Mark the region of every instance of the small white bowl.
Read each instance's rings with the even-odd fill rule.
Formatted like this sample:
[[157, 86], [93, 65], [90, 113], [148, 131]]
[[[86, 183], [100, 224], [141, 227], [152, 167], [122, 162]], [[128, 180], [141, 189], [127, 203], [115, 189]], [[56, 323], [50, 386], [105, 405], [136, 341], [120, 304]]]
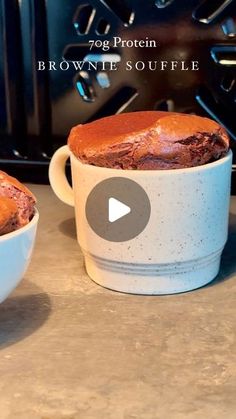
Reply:
[[4, 301], [8, 296], [16, 287], [23, 277], [28, 267], [31, 258], [35, 240], [39, 215], [37, 209], [31, 221], [25, 226], [13, 232], [0, 236], [0, 303]]

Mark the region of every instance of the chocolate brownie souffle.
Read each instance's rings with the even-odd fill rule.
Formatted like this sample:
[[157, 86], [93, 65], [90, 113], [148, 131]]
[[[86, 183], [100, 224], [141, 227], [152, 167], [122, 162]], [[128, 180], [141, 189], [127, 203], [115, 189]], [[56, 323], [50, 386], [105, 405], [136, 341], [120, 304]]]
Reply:
[[210, 119], [193, 115], [153, 111], [139, 111], [141, 112], [128, 113], [106, 117], [89, 123], [72, 128], [68, 141], [69, 147], [76, 157], [83, 163], [102, 167], [122, 169], [137, 169], [142, 170], [161, 169], [176, 169], [193, 167], [212, 162], [226, 155], [229, 148], [229, 139], [225, 130], [217, 123]]
[[36, 199], [29, 189], [15, 178], [10, 176], [6, 173], [0, 170], [0, 235], [2, 235], [14, 231], [27, 224], [32, 218], [35, 212]]
[[15, 202], [9, 198], [0, 196], [0, 235], [2, 235], [13, 231], [17, 228], [18, 224], [18, 211], [17, 206]]

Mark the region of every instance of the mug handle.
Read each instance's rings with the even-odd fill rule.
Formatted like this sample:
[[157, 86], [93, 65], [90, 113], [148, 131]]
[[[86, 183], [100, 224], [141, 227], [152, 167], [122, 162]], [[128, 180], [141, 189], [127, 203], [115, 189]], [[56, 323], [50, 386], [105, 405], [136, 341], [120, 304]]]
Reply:
[[65, 171], [66, 163], [67, 159], [70, 157], [70, 153], [69, 149], [67, 145], [66, 145], [59, 148], [53, 155], [50, 162], [49, 167], [49, 181], [52, 188], [57, 197], [63, 202], [71, 206], [74, 206], [74, 197], [73, 190], [68, 181], [66, 177]]

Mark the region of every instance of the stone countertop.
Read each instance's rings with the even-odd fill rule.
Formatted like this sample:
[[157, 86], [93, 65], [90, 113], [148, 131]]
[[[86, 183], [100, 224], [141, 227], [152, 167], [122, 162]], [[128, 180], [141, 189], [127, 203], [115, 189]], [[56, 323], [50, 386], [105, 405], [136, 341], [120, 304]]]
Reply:
[[0, 419], [7, 419], [194, 419], [235, 419], [236, 413], [236, 197], [232, 198], [229, 239], [224, 252], [220, 276], [208, 286], [188, 293], [169, 296], [139, 296], [123, 294], [104, 289], [92, 282], [85, 273], [82, 255], [76, 241], [73, 209], [61, 203], [54, 195], [49, 186], [29, 185], [38, 198], [40, 221], [36, 246], [31, 264], [23, 281], [14, 292], [0, 307]]

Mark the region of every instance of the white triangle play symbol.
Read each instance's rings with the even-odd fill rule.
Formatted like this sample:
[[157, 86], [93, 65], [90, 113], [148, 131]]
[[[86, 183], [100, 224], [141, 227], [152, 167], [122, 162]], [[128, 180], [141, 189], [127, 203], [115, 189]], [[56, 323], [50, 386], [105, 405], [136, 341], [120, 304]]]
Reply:
[[131, 208], [120, 201], [114, 198], [109, 198], [109, 202], [108, 213], [109, 222], [114, 222], [119, 219], [123, 217], [131, 212]]

